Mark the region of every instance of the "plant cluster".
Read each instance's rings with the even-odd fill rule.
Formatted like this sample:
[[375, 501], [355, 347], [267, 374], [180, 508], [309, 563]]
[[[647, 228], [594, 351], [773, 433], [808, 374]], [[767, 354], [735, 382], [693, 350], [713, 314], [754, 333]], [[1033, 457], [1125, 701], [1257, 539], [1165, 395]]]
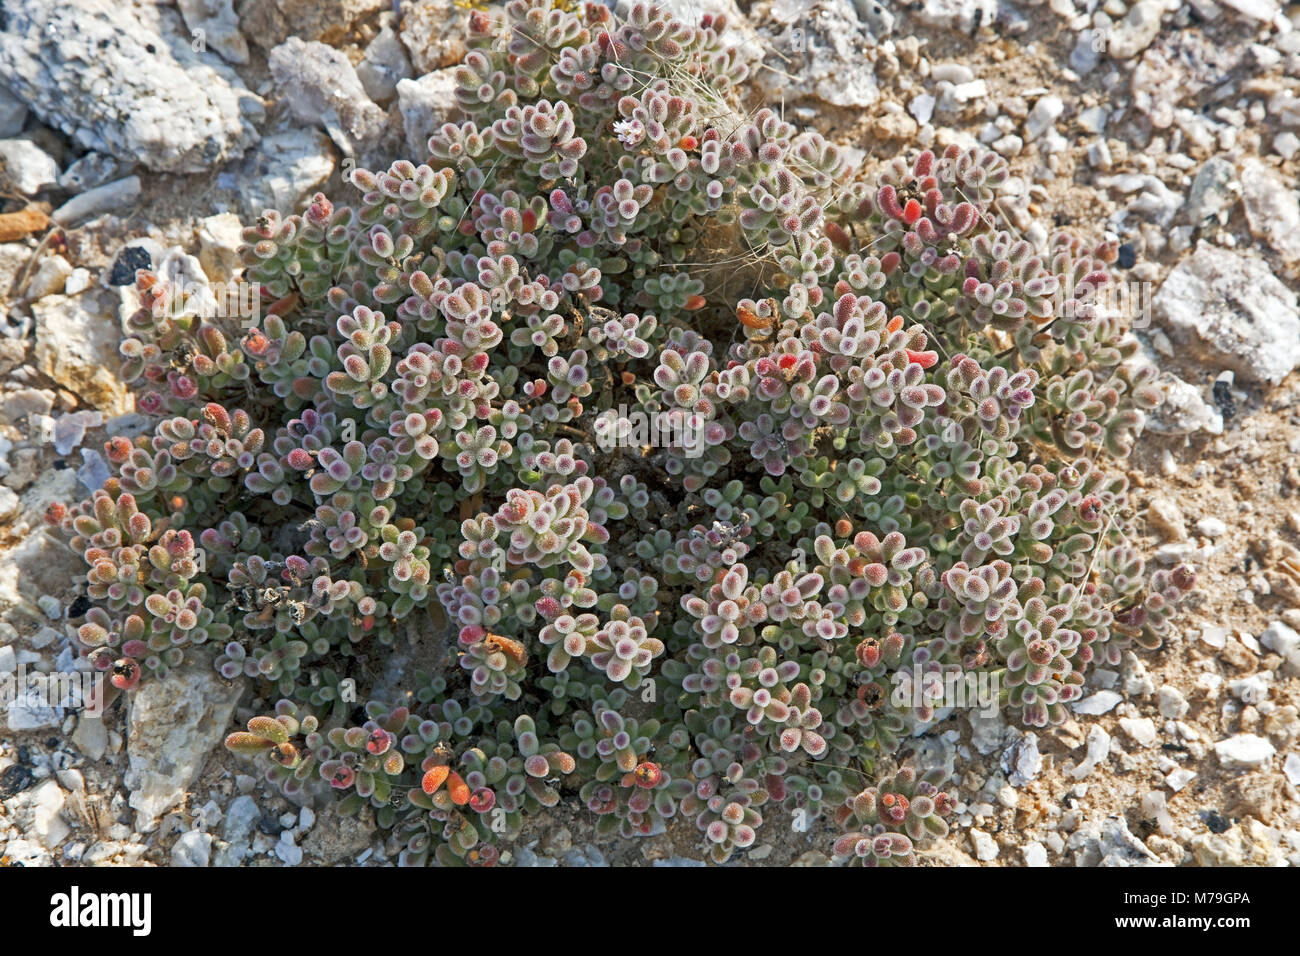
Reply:
[[[912, 862], [912, 844], [945, 831], [953, 800], [908, 767], [877, 783], [875, 768], [942, 714], [895, 699], [899, 675], [996, 673], [1006, 706], [1031, 727], [1062, 721], [1091, 664], [1115, 664], [1128, 646], [1155, 647], [1192, 575], [1185, 567], [1149, 574], [1127, 535], [1132, 511], [1117, 467], [1160, 397], [1122, 317], [1106, 312], [1100, 294], [1118, 246], [1059, 235], [1042, 249], [1012, 233], [995, 204], [1009, 171], [993, 153], [955, 148], [894, 161], [865, 179], [837, 146], [766, 109], [744, 116], [734, 90], [746, 71], [721, 41], [721, 17], [686, 24], [649, 2], [565, 10], [541, 0], [510, 0], [502, 23], [473, 12], [456, 96], [464, 119], [435, 131], [421, 160], [353, 172], [350, 206], [317, 195], [301, 216], [267, 212], [245, 231], [245, 279], [260, 284], [267, 314], [250, 330], [226, 318], [167, 308], [167, 281], [144, 270], [123, 356], [153, 433], [107, 443], [114, 475], [88, 500], [49, 516], [86, 560], [90, 610], [79, 638], [119, 689], [162, 675], [206, 643], [225, 677], [246, 676], [284, 700], [227, 743], [266, 762], [268, 778], [293, 795], [334, 788], [348, 813], [370, 805], [409, 863], [494, 864], [527, 815], [569, 797], [589, 808], [602, 834], [654, 834], [677, 816], [693, 822], [717, 863], [751, 846], [776, 807], [845, 827], [836, 856], [867, 865]], [[355, 709], [342, 700], [342, 680], [374, 686], [363, 664], [420, 640], [447, 641], [455, 663]], [[596, 441], [598, 418], [659, 417], [700, 440], [628, 447]]]

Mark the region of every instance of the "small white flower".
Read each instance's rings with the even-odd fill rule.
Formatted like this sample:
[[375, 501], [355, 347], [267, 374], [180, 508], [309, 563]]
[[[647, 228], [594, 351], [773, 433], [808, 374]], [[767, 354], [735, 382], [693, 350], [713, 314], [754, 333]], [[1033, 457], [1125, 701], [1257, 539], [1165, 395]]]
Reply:
[[644, 137], [645, 131], [640, 121], [634, 119], [614, 121], [613, 129], [621, 143], [630, 148], [635, 147], [640, 144]]

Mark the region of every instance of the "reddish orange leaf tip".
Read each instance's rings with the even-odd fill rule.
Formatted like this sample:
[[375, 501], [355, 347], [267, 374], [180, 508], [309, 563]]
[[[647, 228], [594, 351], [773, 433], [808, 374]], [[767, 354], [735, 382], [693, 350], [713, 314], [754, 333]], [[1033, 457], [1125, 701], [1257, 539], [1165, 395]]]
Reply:
[[938, 354], [934, 351], [915, 351], [907, 348], [906, 353], [910, 361], [916, 363], [926, 370], [932, 367], [938, 362]]
[[424, 792], [429, 795], [433, 795], [448, 777], [450, 773], [450, 768], [446, 766], [439, 766], [431, 769], [424, 775], [421, 785]]
[[527, 653], [524, 645], [515, 640], [498, 635], [489, 633], [485, 639], [485, 643], [501, 652], [518, 666], [526, 666]]
[[298, 302], [300, 295], [295, 291], [277, 300], [268, 307], [267, 312], [272, 315], [283, 316], [291, 312]]
[[[454, 805], [462, 806], [469, 802], [471, 794], [470, 789], [462, 777], [457, 772], [450, 772], [447, 776], [447, 782], [448, 792]], [[440, 768], [444, 771], [448, 768]]]
[[642, 761], [631, 774], [636, 785], [646, 789], [652, 789], [662, 780], [662, 770], [658, 764], [650, 761]]
[[837, 223], [828, 221], [824, 226], [826, 235], [836, 247], [845, 252], [849, 251], [851, 247], [851, 241], [847, 232], [840, 226]]

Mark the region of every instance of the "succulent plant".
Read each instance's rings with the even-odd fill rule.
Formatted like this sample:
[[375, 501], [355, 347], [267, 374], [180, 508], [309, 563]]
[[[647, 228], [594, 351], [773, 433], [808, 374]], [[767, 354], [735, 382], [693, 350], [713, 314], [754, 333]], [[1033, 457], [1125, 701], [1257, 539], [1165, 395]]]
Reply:
[[919, 777], [912, 768], [906, 767], [895, 774], [849, 798], [835, 812], [836, 819], [848, 832], [837, 840], [834, 846], [835, 857], [866, 867], [915, 865], [914, 844], [927, 839], [947, 835], [949, 828], [943, 817], [951, 813], [954, 806], [952, 799], [937, 787], [942, 781], [942, 771]]
[[[717, 863], [753, 846], [773, 805], [844, 823], [837, 857], [870, 865], [912, 863], [914, 845], [944, 832], [948, 801], [930, 778], [859, 779], [937, 712], [894, 699], [900, 678], [994, 675], [1024, 723], [1060, 722], [1090, 666], [1157, 643], [1194, 575], [1185, 567], [1151, 574], [1130, 541], [1123, 459], [1159, 396], [1123, 322], [1090, 307], [1117, 249], [1060, 235], [1039, 248], [1003, 220], [996, 201], [1009, 173], [994, 153], [956, 147], [895, 159], [869, 178], [837, 146], [765, 109], [746, 117], [734, 91], [747, 70], [722, 40], [722, 16], [686, 23], [651, 2], [576, 6], [509, 0], [502, 20], [471, 13], [466, 58], [455, 74], [460, 118], [432, 132], [425, 155], [350, 174], [346, 197], [315, 196], [304, 213], [267, 212], [244, 232], [244, 280], [260, 284], [268, 311], [251, 330], [227, 318], [151, 308], [168, 294], [162, 278], [143, 270], [122, 356], [153, 434], [108, 442], [112, 477], [85, 502], [51, 509], [51, 520], [87, 562], [85, 649], [127, 691], [211, 642], [221, 672], [284, 700], [227, 741], [288, 791], [336, 791], [347, 813], [369, 805], [409, 865], [502, 863], [527, 814], [572, 798], [598, 816], [600, 833], [647, 834], [685, 818]], [[385, 682], [359, 715], [340, 699], [343, 679], [368, 679], [358, 657], [448, 635], [455, 661], [398, 692]], [[750, 299], [724, 291], [742, 270]]]

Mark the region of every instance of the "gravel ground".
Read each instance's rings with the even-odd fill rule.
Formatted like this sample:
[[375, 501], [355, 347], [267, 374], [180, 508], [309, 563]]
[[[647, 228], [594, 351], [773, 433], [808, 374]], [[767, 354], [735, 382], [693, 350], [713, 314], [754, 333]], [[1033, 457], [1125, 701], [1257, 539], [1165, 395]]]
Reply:
[[[730, 11], [733, 38], [755, 65], [748, 106], [774, 104], [859, 151], [867, 169], [907, 148], [981, 141], [1006, 156], [1022, 187], [1006, 210], [1021, 229], [1044, 236], [1056, 226], [1120, 236], [1122, 274], [1169, 399], [1129, 461], [1145, 548], [1160, 563], [1192, 562], [1199, 582], [1165, 647], [1097, 674], [1067, 725], [1032, 735], [977, 714], [954, 714], [903, 750], [924, 766], [950, 766], [961, 806], [951, 836], [922, 855], [924, 865], [1284, 865], [1300, 863], [1300, 380], [1300, 317], [1296, 303], [1300, 240], [1300, 18], [1270, 0], [1082, 2], [776, 0], [735, 8], [731, 0], [676, 5]], [[70, 670], [78, 561], [40, 531], [44, 507], [94, 480], [102, 438], [141, 427], [115, 375], [116, 317], [134, 294], [112, 280], [131, 243], [156, 257], [176, 245], [199, 257], [210, 277], [229, 276], [241, 218], [269, 203], [286, 208], [319, 188], [336, 189], [349, 162], [399, 154], [448, 103], [445, 67], [459, 56], [454, 24], [466, 14], [446, 0], [406, 1], [396, 22], [386, 0], [132, 5], [76, 0], [87, 21], [155, 50], [189, 44], [199, 28], [211, 49], [164, 64], [101, 65], [105, 108], [86, 110], [58, 57], [32, 62], [13, 33], [0, 33], [0, 601], [0, 672]], [[383, 865], [397, 853], [361, 820], [340, 820], [330, 808], [300, 808], [268, 792], [218, 742], [259, 706], [245, 689], [196, 664], [92, 720], [70, 708], [11, 708], [0, 730], [0, 862], [25, 865]], [[589, 817], [569, 801], [532, 821], [510, 851], [520, 865], [683, 864], [703, 858], [700, 835], [687, 824], [645, 841], [592, 845]], [[777, 813], [737, 865], [824, 865], [830, 832], [799, 833]], [[169, 84], [175, 133], [164, 147], [122, 133], [136, 74]], [[344, 86], [332, 55], [354, 64], [359, 84], [320, 129], [312, 103]], [[287, 70], [271, 50], [294, 37], [322, 45]], [[58, 3], [26, 0], [20, 14], [47, 18]], [[58, 239], [44, 228], [49, 215], [66, 227]]]

